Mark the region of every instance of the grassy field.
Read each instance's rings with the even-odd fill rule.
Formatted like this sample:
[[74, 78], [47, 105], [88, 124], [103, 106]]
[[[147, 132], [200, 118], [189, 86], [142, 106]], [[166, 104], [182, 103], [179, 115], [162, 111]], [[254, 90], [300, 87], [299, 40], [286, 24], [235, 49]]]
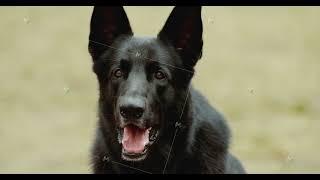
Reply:
[[[227, 118], [233, 133], [231, 149], [242, 161], [249, 173], [320, 173], [320, 132], [320, 83], [320, 35], [320, 7], [203, 7], [204, 33], [204, 55], [198, 64], [193, 84], [208, 97], [209, 101], [219, 109]], [[92, 7], [0, 7], [0, 164], [0, 173], [90, 173], [90, 168], [88, 163], [89, 151], [93, 137], [96, 119], [97, 82], [91, 70], [91, 60], [87, 51], [89, 24]], [[136, 35], [156, 35], [173, 7], [125, 7]]]

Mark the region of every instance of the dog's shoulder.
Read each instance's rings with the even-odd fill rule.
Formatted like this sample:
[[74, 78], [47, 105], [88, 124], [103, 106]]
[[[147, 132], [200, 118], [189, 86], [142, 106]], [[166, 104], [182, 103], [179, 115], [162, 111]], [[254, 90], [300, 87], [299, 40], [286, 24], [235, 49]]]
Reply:
[[228, 150], [230, 131], [228, 126], [222, 114], [217, 111], [213, 106], [211, 106], [204, 96], [198, 91], [192, 87], [190, 89], [190, 97], [189, 102], [191, 114], [192, 121], [192, 125], [190, 129], [189, 140], [189, 146], [190, 152], [192, 157], [194, 157], [194, 162], [200, 163], [201, 173], [222, 173], [225, 171], [224, 168], [226, 164], [226, 157]]
[[246, 171], [243, 166], [239, 159], [235, 157], [235, 156], [230, 153], [228, 153], [226, 161], [225, 169], [225, 173], [228, 174], [245, 174], [246, 172]]
[[[197, 153], [205, 155], [198, 155], [198, 158], [202, 160], [207, 166], [204, 170], [210, 172], [214, 171], [217, 172], [218, 171], [230, 174], [239, 173], [247, 173], [238, 159], [229, 152], [229, 141], [231, 134], [229, 127], [222, 113], [215, 108], [208, 101], [200, 92], [193, 88], [191, 88], [191, 102], [193, 118], [194, 128], [194, 139], [193, 146], [197, 147]], [[224, 167], [224, 170], [221, 170], [221, 167]]]
[[193, 121], [198, 130], [199, 129], [205, 130], [210, 132], [214, 131], [219, 134], [220, 138], [221, 138], [225, 141], [228, 141], [231, 134], [229, 127], [226, 120], [222, 113], [217, 110], [214, 106], [210, 104], [206, 98], [197, 90], [195, 88], [191, 87], [190, 93], [191, 97], [191, 106], [192, 114]]

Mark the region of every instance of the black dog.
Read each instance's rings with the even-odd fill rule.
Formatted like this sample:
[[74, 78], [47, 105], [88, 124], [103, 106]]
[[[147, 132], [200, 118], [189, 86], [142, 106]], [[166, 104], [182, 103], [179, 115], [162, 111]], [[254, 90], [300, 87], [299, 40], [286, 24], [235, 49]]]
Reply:
[[196, 63], [202, 56], [202, 30], [201, 7], [175, 7], [169, 17], [163, 28], [156, 38], [142, 38], [134, 37], [126, 13], [122, 7], [95, 7], [91, 19], [89, 42], [89, 51], [93, 60], [93, 70], [97, 76], [100, 94], [99, 101], [99, 118], [95, 142], [92, 151], [93, 173], [229, 173], [245, 173], [239, 161], [229, 153], [228, 149], [230, 132], [224, 119], [216, 110], [211, 107], [203, 96], [191, 87], [190, 83]]

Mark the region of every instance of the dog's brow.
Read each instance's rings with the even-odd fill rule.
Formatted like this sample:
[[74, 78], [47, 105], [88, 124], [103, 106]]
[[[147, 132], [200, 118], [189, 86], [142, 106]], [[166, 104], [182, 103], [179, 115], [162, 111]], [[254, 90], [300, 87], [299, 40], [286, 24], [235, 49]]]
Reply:
[[153, 66], [159, 67], [160, 65], [161, 64], [157, 61], [152, 61], [148, 60], [147, 63], [148, 65]]
[[[90, 42], [103, 46], [110, 48], [117, 51], [124, 51], [117, 48], [111, 46], [104, 43], [99, 42], [91, 40], [89, 40]], [[162, 63], [162, 62], [160, 63], [170, 67], [185, 71], [189, 73], [194, 74], [194, 72], [187, 69], [175, 66], [167, 63]], [[152, 61], [159, 62], [157, 61], [156, 61], [150, 58], [145, 57], [144, 59], [146, 59], [150, 61]], [[132, 54], [132, 52], [126, 52], [124, 53]]]
[[120, 63], [129, 63], [131, 62], [127, 59], [121, 58], [120, 61]]

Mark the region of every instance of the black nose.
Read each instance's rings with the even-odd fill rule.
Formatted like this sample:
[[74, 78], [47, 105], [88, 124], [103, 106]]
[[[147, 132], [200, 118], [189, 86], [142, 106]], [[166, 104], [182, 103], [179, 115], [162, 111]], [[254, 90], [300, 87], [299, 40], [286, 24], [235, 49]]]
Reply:
[[137, 119], [141, 118], [144, 112], [144, 109], [142, 107], [138, 107], [131, 105], [127, 106], [121, 106], [120, 109], [120, 113], [123, 118], [128, 119]]

